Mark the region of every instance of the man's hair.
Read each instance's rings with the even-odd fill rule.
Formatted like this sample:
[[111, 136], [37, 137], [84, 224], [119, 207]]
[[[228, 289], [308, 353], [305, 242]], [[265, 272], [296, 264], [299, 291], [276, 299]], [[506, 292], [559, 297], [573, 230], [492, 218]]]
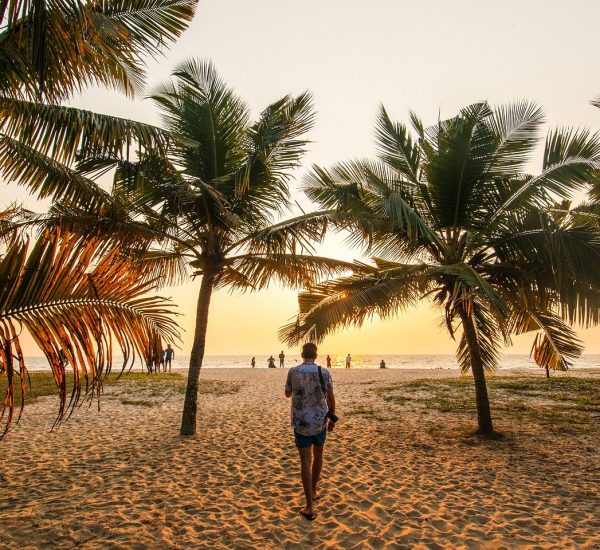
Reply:
[[316, 344], [310, 342], [303, 345], [301, 354], [303, 358], [308, 359], [316, 359], [317, 355], [317, 348]]

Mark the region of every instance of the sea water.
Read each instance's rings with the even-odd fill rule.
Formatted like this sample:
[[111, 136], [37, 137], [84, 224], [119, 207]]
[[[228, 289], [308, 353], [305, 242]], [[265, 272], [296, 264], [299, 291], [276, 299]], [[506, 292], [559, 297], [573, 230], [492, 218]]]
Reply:
[[[397, 355], [375, 354], [373, 355], [352, 355], [351, 368], [366, 369], [372, 369], [379, 368], [380, 360], [384, 360], [387, 368], [398, 369], [449, 369], [458, 368], [456, 358], [452, 355]], [[204, 358], [203, 368], [251, 368], [252, 355], [209, 355]], [[528, 355], [506, 354], [501, 357], [500, 369], [535, 369], [539, 368]], [[586, 368], [600, 368], [600, 355], [590, 354], [584, 354], [574, 364], [573, 369]], [[31, 356], [25, 359], [28, 369], [32, 371], [49, 370], [48, 363], [44, 357]], [[177, 354], [176, 350], [176, 356], [171, 367], [177, 369], [187, 369], [189, 364], [189, 355]], [[345, 355], [332, 355], [332, 368], [345, 368]], [[288, 354], [285, 359], [285, 367], [291, 367], [301, 362], [299, 355]], [[268, 355], [255, 355], [256, 368], [267, 368]], [[140, 372], [146, 370], [139, 359], [131, 370]], [[112, 368], [118, 369], [122, 366], [117, 358]], [[276, 366], [280, 365], [277, 354], [273, 354]], [[325, 358], [320, 356], [318, 362], [325, 366]]]

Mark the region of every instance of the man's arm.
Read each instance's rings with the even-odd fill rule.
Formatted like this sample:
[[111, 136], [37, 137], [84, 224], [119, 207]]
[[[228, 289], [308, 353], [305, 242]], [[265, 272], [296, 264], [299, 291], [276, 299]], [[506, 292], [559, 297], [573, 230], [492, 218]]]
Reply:
[[[333, 389], [328, 389], [326, 397], [327, 402], [329, 411], [333, 414], [335, 414], [335, 409], [336, 405], [335, 400]], [[335, 423], [329, 418], [327, 425], [327, 430], [331, 432], [335, 427]]]
[[291, 377], [291, 369], [288, 373], [285, 388], [285, 396], [289, 398], [292, 394]]
[[328, 388], [326, 397], [329, 411], [330, 411], [335, 414], [335, 408], [336, 406], [334, 393], [333, 389], [329, 389]]

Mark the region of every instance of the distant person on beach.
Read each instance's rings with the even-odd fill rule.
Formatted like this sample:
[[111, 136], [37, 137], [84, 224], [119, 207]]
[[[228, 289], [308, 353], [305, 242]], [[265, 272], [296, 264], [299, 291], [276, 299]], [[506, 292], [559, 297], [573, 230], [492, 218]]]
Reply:
[[270, 356], [267, 361], [268, 363], [268, 368], [276, 368], [275, 364], [275, 360], [273, 356]]
[[284, 365], [285, 355], [283, 351], [284, 350], [282, 350], [279, 355], [279, 366], [280, 368], [284, 368]]
[[174, 351], [170, 344], [169, 343], [164, 353], [164, 369], [166, 373], [167, 365], [168, 367], [168, 371], [171, 372], [171, 363], [174, 358]]
[[58, 359], [60, 364], [63, 368], [68, 366], [69, 362], [68, 361], [65, 353], [63, 349], [58, 350]]
[[256, 362], [255, 357], [252, 357], [251, 362], [251, 367], [254, 368], [255, 368]]
[[326, 360], [326, 365], [328, 369], [332, 367], [331, 366], [332, 361], [330, 355], [327, 355]]
[[348, 353], [345, 360], [345, 368], [350, 369], [351, 367], [351, 357], [350, 353]]
[[159, 359], [158, 369], [157, 372], [160, 372], [161, 366], [162, 365], [164, 371], [166, 372], [165, 363], [165, 358], [166, 350], [161, 350], [160, 354]]
[[292, 397], [291, 408], [291, 423], [294, 429], [295, 442], [299, 452], [301, 467], [301, 477], [307, 505], [299, 513], [309, 521], [313, 521], [316, 517], [313, 503], [321, 497], [316, 493], [323, 462], [323, 452], [327, 431], [333, 431], [337, 419], [335, 412], [335, 401], [332, 378], [328, 369], [323, 369], [315, 363], [317, 356], [317, 346], [313, 343], [305, 343], [302, 349], [303, 362], [289, 370], [285, 387], [285, 397]]
[[379, 369], [380, 367], [380, 369], [384, 369], [386, 368], [386, 364], [384, 360], [382, 359], [380, 363]]

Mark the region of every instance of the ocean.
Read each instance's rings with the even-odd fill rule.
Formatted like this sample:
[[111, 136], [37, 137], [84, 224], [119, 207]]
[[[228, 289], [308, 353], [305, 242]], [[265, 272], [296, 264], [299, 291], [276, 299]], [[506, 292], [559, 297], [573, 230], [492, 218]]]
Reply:
[[[352, 368], [367, 369], [374, 369], [379, 368], [380, 360], [384, 360], [387, 368], [400, 369], [446, 369], [457, 368], [456, 358], [452, 355], [393, 355], [380, 354], [376, 355], [352, 355]], [[250, 363], [252, 356], [248, 355], [207, 355], [204, 360], [203, 368], [251, 368]], [[500, 369], [535, 369], [539, 368], [528, 355], [504, 354], [501, 360]], [[600, 368], [600, 355], [586, 354], [580, 357], [573, 367], [574, 369], [585, 368]], [[34, 371], [50, 370], [44, 357], [31, 356], [25, 359], [29, 370]], [[176, 355], [172, 368], [183, 369], [188, 369], [189, 355]], [[332, 360], [332, 368], [344, 368], [345, 355], [333, 355]], [[287, 355], [285, 361], [286, 368], [301, 363], [300, 356]], [[256, 355], [256, 368], [267, 368], [268, 355]], [[133, 367], [133, 371], [143, 371], [145, 368], [139, 360]], [[318, 362], [325, 365], [325, 358], [320, 356]], [[116, 360], [114, 369], [120, 367], [120, 363]], [[275, 353], [276, 365], [280, 363]]]

